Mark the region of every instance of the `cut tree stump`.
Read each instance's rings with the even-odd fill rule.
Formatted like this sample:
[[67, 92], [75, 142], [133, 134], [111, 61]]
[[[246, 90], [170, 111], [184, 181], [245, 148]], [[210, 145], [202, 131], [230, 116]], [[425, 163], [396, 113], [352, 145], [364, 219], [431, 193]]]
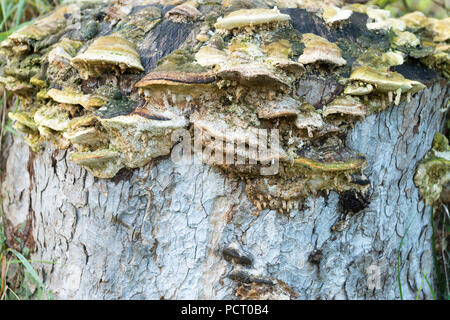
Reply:
[[[431, 284], [435, 281], [432, 250], [431, 208], [424, 205], [413, 179], [418, 163], [430, 149], [435, 133], [442, 131], [445, 122], [449, 88], [447, 80], [415, 59], [410, 59], [396, 70], [407, 78], [422, 82], [427, 87], [412, 96], [410, 102], [403, 100], [397, 106], [393, 104], [356, 122], [342, 138], [345, 146], [364, 155], [368, 165], [363, 171], [371, 186], [367, 206], [357, 213], [347, 214], [343, 212], [338, 191], [320, 192], [301, 201], [300, 209], [281, 214], [275, 209], [258, 209], [246, 194], [246, 182], [214, 165], [172, 162], [169, 155], [155, 158], [145, 165], [135, 169], [122, 169], [111, 179], [99, 178], [68, 159], [72, 148], [61, 150], [48, 143], [42, 151], [34, 153], [20, 137], [9, 135], [3, 145], [1, 196], [8, 246], [20, 248], [18, 241], [32, 249], [32, 260], [52, 261], [56, 264], [33, 264], [56, 299], [230, 299], [245, 297], [278, 299], [400, 299], [399, 281], [404, 299], [415, 299], [425, 273]], [[175, 22], [163, 19], [144, 35], [138, 49], [145, 72], [152, 70], [161, 58], [193, 41], [200, 31], [200, 22]], [[291, 25], [299, 34], [314, 33], [334, 42], [345, 35], [349, 41], [363, 41], [367, 16], [354, 12], [348, 24], [341, 29], [327, 27], [321, 18], [303, 9], [279, 9], [291, 18]], [[319, 110], [345, 88], [334, 78], [327, 79], [311, 65], [296, 83], [295, 93]], [[99, 22], [98, 36], [110, 34], [114, 27], [111, 21]], [[422, 285], [419, 298], [431, 299], [430, 287]], [[216, 10], [213, 6], [200, 5], [198, 9], [205, 15]], [[113, 15], [105, 7], [84, 14]], [[159, 6], [163, 14], [174, 6]], [[335, 229], [338, 222], [345, 224], [341, 231]], [[350, 65], [355, 59], [344, 55]], [[143, 9], [134, 7], [130, 15]], [[386, 33], [380, 31], [378, 37], [385, 37]]]

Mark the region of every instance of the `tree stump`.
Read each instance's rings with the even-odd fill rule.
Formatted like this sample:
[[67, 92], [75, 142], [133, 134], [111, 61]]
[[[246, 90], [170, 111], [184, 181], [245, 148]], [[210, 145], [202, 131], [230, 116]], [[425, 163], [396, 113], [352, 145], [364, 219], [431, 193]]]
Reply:
[[[357, 68], [378, 63], [360, 57], [371, 50], [378, 50], [375, 59], [393, 48], [392, 32], [399, 34], [398, 30], [368, 30], [367, 23], [381, 22], [354, 9], [350, 17], [335, 24], [326, 24], [322, 12], [295, 8], [272, 9], [258, 1], [256, 5], [266, 7], [261, 23], [248, 24], [244, 21], [225, 20], [228, 14], [239, 9], [251, 10], [250, 2], [231, 1], [231, 6], [208, 4], [181, 7], [150, 4], [136, 6], [116, 3], [83, 5], [65, 13], [52, 33], [34, 41], [13, 40], [9, 48], [17, 54], [8, 58], [9, 83], [3, 78], [6, 88], [19, 96], [23, 111], [29, 112], [36, 107], [62, 105], [70, 120], [85, 115], [94, 115], [104, 128], [112, 122], [104, 121], [132, 115], [150, 121], [168, 114], [163, 108], [169, 104], [183, 110], [174, 116], [186, 119], [187, 130], [211, 114], [226, 114], [224, 109], [213, 110], [212, 97], [196, 100], [194, 86], [201, 86], [190, 80], [191, 105], [180, 108], [173, 96], [165, 105], [154, 87], [147, 98], [135, 85], [149, 72], [151, 81], [181, 82], [186, 80], [162, 78], [161, 74], [170, 72], [171, 57], [182, 52], [195, 56], [202, 47], [209, 46], [232, 59], [241, 59], [242, 52], [248, 56], [238, 66], [271, 65], [259, 73], [258, 78], [223, 62], [220, 66], [196, 68], [198, 62], [187, 61], [193, 69], [174, 68], [189, 73], [216, 72], [217, 87], [200, 90], [221, 90], [235, 96], [229, 102], [221, 100], [221, 107], [240, 111], [230, 116], [246, 121], [256, 114], [255, 122], [261, 128], [280, 128], [281, 147], [288, 153], [288, 159], [280, 161], [280, 172], [270, 177], [262, 176], [247, 166], [219, 165], [215, 163], [174, 162], [169, 155], [176, 142], [138, 149], [129, 157], [116, 139], [113, 152], [120, 154], [121, 166], [111, 171], [92, 169], [87, 162], [74, 163], [72, 153], [92, 152], [93, 148], [75, 143], [47, 122], [37, 123], [34, 131], [16, 116], [17, 123], [40, 139], [41, 151], [35, 152], [19, 137], [8, 135], [3, 150], [2, 202], [8, 245], [14, 248], [24, 244], [33, 250], [32, 259], [52, 261], [56, 264], [35, 264], [46, 285], [57, 299], [232, 299], [237, 298], [278, 299], [400, 299], [400, 282], [403, 299], [415, 299], [424, 275], [434, 284], [432, 248], [431, 208], [425, 205], [414, 182], [416, 167], [431, 147], [434, 135], [444, 128], [449, 87], [447, 81], [433, 65], [432, 53], [422, 44], [414, 48], [398, 44], [395, 52], [403, 52], [403, 63], [388, 61], [383, 74], [398, 74], [405, 86], [400, 92], [401, 101], [394, 101], [397, 93], [383, 92], [381, 83], [357, 80], [358, 89], [371, 91], [366, 96], [347, 94], [354, 84], [349, 81]], [[331, 141], [338, 141], [340, 156], [343, 149], [360, 154], [366, 164], [344, 176], [329, 172], [329, 160], [315, 159], [324, 167], [288, 174], [291, 162], [307, 158], [306, 148], [317, 150]], [[94, 41], [109, 35], [118, 35], [135, 44], [143, 71], [133, 70], [131, 59], [122, 65], [104, 64], [98, 67], [86, 66], [88, 48]], [[64, 38], [75, 42], [63, 47], [72, 60], [68, 63], [63, 56], [55, 56], [53, 62], [38, 62], [39, 68], [20, 78], [12, 66], [37, 52], [47, 59], [52, 51]], [[108, 102], [98, 109], [49, 97], [50, 89], [63, 90], [67, 83], [85, 95], [101, 94]], [[298, 103], [291, 115], [261, 116], [264, 103], [288, 97]], [[342, 115], [342, 109], [329, 118], [325, 112], [339, 97], [350, 98], [366, 111], [362, 116]], [[299, 189], [291, 198], [279, 197], [270, 205], [261, 186], [270, 179], [285, 192]], [[319, 116], [329, 131], [310, 125], [294, 125], [295, 120], [312, 113]], [[290, 130], [302, 145], [289, 154], [285, 134]], [[333, 187], [312, 189], [310, 180], [317, 179], [338, 181]], [[431, 299], [430, 287], [422, 286], [419, 298]], [[271, 62], [249, 53], [255, 45]], [[112, 125], [103, 134], [114, 142]], [[356, 188], [355, 176], [363, 180], [364, 190]], [[290, 46], [288, 54], [281, 58], [283, 46], [286, 42]], [[407, 93], [417, 83], [425, 85], [423, 89]], [[83, 53], [87, 54], [79, 65], [73, 61]], [[271, 42], [279, 44], [271, 57]], [[173, 131], [165, 131], [160, 139], [167, 139]], [[324, 58], [313, 50], [323, 50], [328, 56]], [[183, 95], [173, 84], [171, 93]], [[311, 51], [316, 62], [306, 61]], [[250, 20], [255, 11], [245, 11]], [[252, 102], [256, 107], [245, 109]], [[277, 110], [269, 106], [269, 113]]]

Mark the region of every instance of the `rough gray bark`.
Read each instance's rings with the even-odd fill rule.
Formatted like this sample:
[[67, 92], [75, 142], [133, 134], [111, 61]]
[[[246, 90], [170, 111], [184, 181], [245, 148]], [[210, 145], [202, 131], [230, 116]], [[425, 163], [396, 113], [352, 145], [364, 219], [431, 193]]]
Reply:
[[[343, 231], [331, 231], [342, 218], [338, 193], [308, 198], [300, 209], [285, 215], [269, 209], [259, 211], [247, 197], [244, 182], [230, 177], [216, 166], [174, 163], [167, 157], [156, 159], [142, 168], [122, 171], [113, 179], [99, 179], [69, 160], [69, 151], [55, 150], [49, 143], [42, 153], [33, 153], [21, 139], [9, 135], [2, 156], [1, 196], [8, 246], [18, 246], [16, 238], [33, 250], [32, 259], [52, 261], [57, 264], [34, 264], [47, 285], [57, 299], [221, 299], [250, 295], [257, 298], [340, 299], [400, 299], [398, 273], [404, 298], [416, 298], [424, 274], [434, 284], [431, 241], [430, 208], [424, 206], [413, 180], [417, 164], [430, 148], [434, 134], [442, 129], [446, 115], [441, 109], [448, 104], [448, 83], [413, 59], [399, 67], [408, 79], [417, 79], [428, 86], [407, 101], [367, 117], [347, 133], [346, 146], [365, 155], [368, 165], [364, 172], [370, 181], [372, 192], [368, 207], [354, 215], [348, 215], [347, 226]], [[138, 49], [146, 73], [152, 70], [160, 59], [176, 49], [185, 47], [201, 30], [197, 23], [175, 23], [164, 19], [143, 37]], [[386, 34], [373, 34], [367, 39], [366, 16], [354, 13], [347, 27], [330, 29], [320, 18], [300, 9], [282, 9], [291, 16], [293, 28], [302, 34], [312, 32], [333, 41], [344, 39], [349, 43], [365, 43], [367, 49], [378, 39], [389, 47]], [[320, 109], [342, 92], [343, 88], [334, 77], [321, 74], [311, 67], [296, 86], [298, 96]], [[118, 77], [125, 95], [136, 89], [129, 85], [142, 76], [129, 74]], [[99, 35], [111, 34], [111, 26], [101, 18]], [[422, 285], [419, 298], [431, 298], [430, 287]], [[356, 57], [349, 53], [349, 67]], [[213, 9], [204, 6], [204, 14]], [[169, 9], [163, 6], [163, 15]]]
[[[368, 166], [365, 172], [371, 181], [373, 190], [370, 205], [351, 219], [349, 227], [341, 232], [331, 232], [330, 228], [339, 219], [338, 195], [332, 191], [328, 197], [309, 198], [302, 210], [283, 215], [271, 210], [264, 210], [256, 216], [254, 207], [245, 195], [243, 182], [229, 179], [219, 169], [205, 165], [176, 165], [168, 159], [161, 159], [113, 180], [96, 179], [88, 172], [67, 160], [67, 152], [48, 149], [35, 157], [20, 139], [14, 138], [7, 149], [6, 172], [2, 186], [3, 206], [9, 230], [15, 230], [32, 216], [32, 237], [37, 247], [32, 259], [51, 260], [58, 264], [36, 266], [56, 298], [81, 299], [212, 299], [233, 298], [240, 282], [229, 278], [237, 269], [244, 270], [251, 276], [275, 281], [274, 297], [283, 297], [278, 289], [282, 280], [301, 299], [398, 299], [397, 258], [401, 238], [411, 222], [400, 251], [400, 278], [405, 299], [414, 299], [419, 289], [423, 271], [430, 281], [434, 281], [431, 242], [430, 209], [425, 207], [413, 182], [416, 164], [430, 148], [433, 135], [442, 128], [445, 115], [440, 109], [446, 103], [448, 88], [445, 81], [434, 84], [415, 95], [410, 103], [404, 103], [358, 122], [347, 138], [347, 145], [367, 155]], [[231, 245], [253, 260], [251, 266], [240, 266], [224, 259], [223, 250]], [[372, 290], [368, 288], [377, 269], [372, 266], [380, 267], [380, 286]], [[430, 288], [423, 286], [419, 298], [431, 298]], [[320, 249], [323, 257], [315, 264], [310, 255]], [[324, 92], [323, 84], [317, 83], [317, 92]]]

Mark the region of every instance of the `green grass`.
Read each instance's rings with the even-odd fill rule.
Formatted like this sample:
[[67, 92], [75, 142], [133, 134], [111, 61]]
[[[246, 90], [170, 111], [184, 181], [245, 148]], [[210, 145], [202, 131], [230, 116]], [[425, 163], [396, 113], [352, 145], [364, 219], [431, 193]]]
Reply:
[[[450, 272], [450, 268], [448, 268], [448, 255], [446, 255], [446, 248], [441, 247], [438, 253], [436, 239], [439, 239], [441, 237], [445, 237], [445, 234], [447, 234], [447, 240], [450, 233], [450, 218], [447, 207], [443, 205], [436, 213], [434, 207], [432, 208], [433, 212], [431, 219], [431, 224], [433, 229], [432, 242], [433, 256], [433, 260], [437, 282], [437, 287], [440, 298], [446, 300], [450, 300], [450, 294], [448, 278], [448, 273]], [[442, 228], [440, 237], [438, 235], [437, 231], [440, 226]], [[436, 219], [435, 215], [442, 213], [442, 218], [438, 217]], [[435, 218], [439, 224], [437, 226], [435, 223]]]
[[[20, 243], [20, 239], [16, 239], [22, 249], [20, 251], [7, 247], [5, 234], [3, 226], [3, 215], [1, 203], [0, 204], [0, 300], [53, 299], [51, 292], [47, 291], [42, 281], [33, 267], [33, 264], [52, 263], [48, 261], [31, 261], [29, 249], [24, 245]], [[4, 40], [12, 33], [25, 25], [30, 23], [33, 18], [51, 10], [58, 1], [46, 0], [0, 0], [0, 41]], [[17, 110], [19, 103], [18, 99], [13, 99], [11, 94], [0, 88], [0, 152], [2, 145], [3, 139], [6, 133], [17, 134], [12, 127], [12, 121], [7, 119], [7, 115], [8, 107], [13, 110]]]
[[[400, 299], [403, 300], [403, 293], [401, 279], [401, 251], [403, 244], [403, 242], [411, 226], [415, 220], [417, 216], [416, 214], [408, 225], [407, 228], [400, 241], [399, 247], [397, 251], [397, 278], [399, 289]], [[419, 295], [421, 288], [420, 289], [417, 295]]]
[[[54, 6], [59, 5], [59, 0], [0, 0], [0, 42], [4, 40], [15, 31], [24, 26], [32, 22], [31, 20], [38, 16], [49, 12]], [[15, 135], [15, 132], [11, 126], [11, 121], [6, 120], [7, 107], [12, 97], [0, 87], [0, 152], [2, 148], [3, 137], [7, 132]], [[3, 63], [0, 59], [0, 65]]]
[[[432, 205], [430, 217], [431, 216], [430, 222], [432, 229], [432, 249], [433, 255], [434, 273], [436, 277], [436, 284], [438, 296], [434, 291], [433, 286], [424, 272], [420, 270], [422, 276], [422, 280], [417, 292], [416, 297], [417, 301], [424, 284], [426, 283], [431, 293], [433, 300], [441, 299], [442, 300], [450, 300], [450, 294], [448, 290], [448, 285], [446, 276], [442, 274], [441, 267], [445, 268], [447, 263], [439, 263], [437, 258], [436, 233], [436, 229], [434, 223], [435, 213], [435, 209]], [[409, 231], [417, 216], [416, 214], [411, 220], [406, 229], [406, 230], [401, 239], [397, 253], [397, 277], [398, 285], [399, 289], [400, 299], [403, 300], [403, 294], [401, 278], [401, 251], [403, 244], [404, 239]], [[450, 231], [450, 226], [444, 222], [446, 222], [444, 217], [442, 221], [448, 232]]]
[[[30, 23], [33, 18], [49, 11], [56, 5], [59, 4], [59, 0], [0, 0], [0, 42], [4, 40], [12, 33], [25, 25]], [[7, 132], [15, 134], [15, 132], [11, 126], [11, 121], [7, 121], [6, 116], [8, 103], [10, 102], [10, 95], [5, 92], [3, 88], [0, 88], [0, 152], [2, 148], [3, 137]], [[0, 59], [0, 65], [3, 63]]]
[[[401, 251], [403, 244], [404, 240], [412, 225], [417, 217], [417, 215], [415, 215], [411, 220], [411, 221], [408, 225], [400, 241], [399, 247], [397, 253], [397, 277], [398, 285], [399, 289], [400, 299], [403, 300], [403, 294], [401, 278]], [[424, 282], [426, 282], [429, 288], [432, 295], [433, 300], [436, 300], [436, 296], [432, 286], [427, 277], [426, 274], [425, 275], [421, 269], [420, 271], [422, 275], [422, 280], [417, 292], [416, 296], [416, 300], [418, 300], [421, 291], [423, 286]], [[433, 217], [433, 210], [431, 210], [431, 217]], [[433, 248], [434, 246], [434, 234], [433, 236]]]
[[45, 286], [32, 265], [34, 263], [53, 263], [48, 261], [32, 261], [27, 258], [30, 254], [28, 249], [25, 246], [22, 252], [7, 247], [6, 240], [2, 224], [0, 224], [0, 300], [16, 300], [39, 299], [53, 299], [52, 293], [45, 288]]
[[11, 31], [23, 23], [31, 20], [35, 17], [50, 11], [53, 7], [59, 3], [59, 1], [45, 0], [0, 0], [0, 31], [5, 32]]
[[393, 16], [399, 16], [409, 12], [420, 11], [429, 16], [441, 19], [446, 18], [449, 14], [449, 9], [450, 9], [448, 0], [372, 0], [368, 3], [376, 5], [384, 9], [391, 11]]

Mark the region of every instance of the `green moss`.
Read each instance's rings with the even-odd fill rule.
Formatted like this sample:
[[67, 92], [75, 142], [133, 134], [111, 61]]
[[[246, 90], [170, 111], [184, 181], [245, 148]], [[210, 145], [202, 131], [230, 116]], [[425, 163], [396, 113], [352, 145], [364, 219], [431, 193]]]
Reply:
[[314, 106], [309, 103], [304, 103], [300, 106], [300, 110], [306, 112], [310, 111], [311, 112], [315, 112], [316, 110]]
[[100, 117], [106, 119], [122, 115], [126, 115], [130, 113], [137, 107], [139, 103], [135, 101], [130, 100], [125, 96], [118, 90], [113, 93], [112, 97], [109, 101], [94, 113]]
[[31, 116], [29, 112], [23, 111], [19, 111], [15, 112], [10, 112], [8, 115], [10, 119], [18, 122], [29, 128], [34, 131], [38, 130], [37, 129], [37, 126], [32, 116]]
[[422, 59], [421, 60], [427, 67], [441, 71], [444, 76], [448, 79], [450, 78], [450, 61], [449, 54], [445, 52], [439, 52], [435, 54], [433, 54]]
[[276, 42], [283, 40], [288, 40], [291, 46], [292, 53], [294, 57], [298, 57], [303, 53], [305, 46], [303, 42], [301, 42], [302, 36], [299, 32], [290, 26], [283, 26], [278, 28], [273, 32], [268, 33], [266, 41], [266, 44]]
[[137, 12], [130, 16], [126, 17], [120, 21], [118, 25], [115, 29], [126, 38], [138, 43], [143, 39], [144, 35], [154, 28], [162, 19], [162, 14], [160, 9], [156, 7], [152, 6], [150, 7], [146, 7], [137, 11]]
[[433, 147], [426, 155], [422, 161], [418, 166], [416, 173], [414, 177], [414, 181], [427, 205], [430, 205], [439, 199], [442, 190], [442, 186], [450, 181], [450, 148], [448, 139], [443, 135], [439, 133], [436, 133], [433, 140]]
[[402, 49], [400, 50], [406, 53], [410, 56], [417, 59], [426, 57], [430, 55], [434, 52], [434, 48], [430, 46], [421, 46], [414, 48], [410, 48]]
[[373, 48], [369, 48], [359, 56], [358, 57], [355, 62], [354, 66], [362, 66], [366, 65], [377, 69], [378, 70], [387, 70], [393, 64], [389, 60], [384, 58], [383, 53], [381, 50]]
[[99, 26], [98, 22], [92, 20], [83, 25], [81, 29], [81, 34], [84, 40], [89, 40], [95, 37], [99, 31]]
[[32, 77], [30, 80], [30, 83], [35, 86], [38, 87], [42, 87], [42, 88], [47, 86], [46, 82], [43, 80], [36, 77]]
[[427, 205], [431, 205], [432, 204], [439, 199], [442, 190], [442, 186], [450, 181], [450, 161], [446, 159], [440, 158], [432, 158], [421, 163], [418, 168], [415, 176], [414, 181], [419, 190]]
[[34, 74], [31, 70], [23, 69], [18, 68], [14, 66], [7, 66], [9, 67], [5, 67], [4, 70], [5, 75], [11, 76], [16, 78], [20, 80], [27, 80]]
[[32, 134], [27, 134], [24, 139], [25, 142], [29, 145], [33, 152], [40, 152], [43, 148], [42, 137], [37, 133], [30, 133]]
[[433, 140], [433, 149], [434, 149], [440, 152], [448, 151], [449, 149], [449, 141], [447, 137], [440, 133], [436, 133]]
[[324, 172], [347, 171], [351, 171], [360, 170], [365, 162], [365, 159], [354, 159], [343, 162], [330, 162], [328, 163], [324, 162], [316, 161], [312, 159], [304, 158], [296, 158], [295, 161], [294, 166], [298, 166], [303, 167], [309, 170], [316, 171]]
[[172, 71], [195, 72], [204, 72], [208, 70], [208, 69], [200, 65], [195, 62], [195, 58], [193, 54], [189, 48], [187, 49], [178, 49], [158, 61], [157, 66], [154, 70], [157, 71]]

